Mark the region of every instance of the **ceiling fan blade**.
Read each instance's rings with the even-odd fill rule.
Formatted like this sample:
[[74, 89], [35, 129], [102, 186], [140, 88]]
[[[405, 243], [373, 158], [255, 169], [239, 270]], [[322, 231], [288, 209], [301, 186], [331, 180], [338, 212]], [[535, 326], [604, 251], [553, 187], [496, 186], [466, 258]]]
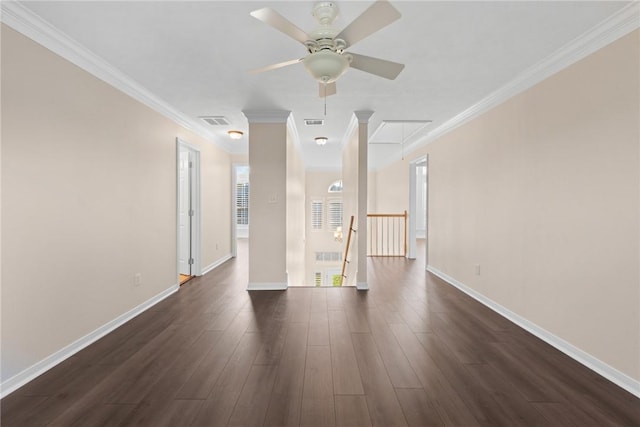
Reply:
[[338, 34], [335, 38], [347, 41], [347, 46], [351, 46], [395, 21], [401, 17], [400, 12], [386, 0], [378, 0], [373, 4]]
[[250, 13], [251, 16], [269, 25], [296, 40], [303, 44], [311, 38], [306, 33], [274, 10], [270, 8], [264, 8], [262, 9], [256, 10]]
[[350, 67], [382, 77], [387, 79], [394, 80], [404, 68], [404, 64], [397, 63], [390, 61], [353, 53], [349, 53], [352, 57]]
[[256, 74], [272, 70], [281, 68], [298, 63], [302, 61], [302, 59], [295, 59], [293, 60], [287, 61], [271, 65], [256, 69], [250, 70], [249, 73], [254, 74]]
[[327, 84], [323, 83], [319, 83], [319, 97], [322, 97], [334, 95], [337, 93], [337, 87], [335, 82], [334, 82]]

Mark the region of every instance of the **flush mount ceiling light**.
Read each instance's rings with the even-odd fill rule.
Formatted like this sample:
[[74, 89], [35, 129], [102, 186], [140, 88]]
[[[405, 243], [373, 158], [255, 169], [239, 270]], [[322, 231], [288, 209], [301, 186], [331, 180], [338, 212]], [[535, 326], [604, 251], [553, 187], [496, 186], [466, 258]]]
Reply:
[[236, 140], [241, 139], [243, 135], [243, 132], [238, 130], [230, 130], [227, 132], [230, 138]]
[[326, 137], [316, 137], [315, 140], [316, 144], [320, 146], [321, 146], [325, 145], [328, 141], [328, 138]]

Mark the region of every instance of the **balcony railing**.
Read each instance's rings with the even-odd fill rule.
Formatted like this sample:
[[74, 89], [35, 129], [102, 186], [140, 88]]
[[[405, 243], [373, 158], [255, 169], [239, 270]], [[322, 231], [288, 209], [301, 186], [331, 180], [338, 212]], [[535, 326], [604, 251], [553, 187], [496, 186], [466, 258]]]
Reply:
[[406, 256], [407, 250], [407, 211], [401, 214], [367, 214], [367, 256], [393, 257], [394, 256]]

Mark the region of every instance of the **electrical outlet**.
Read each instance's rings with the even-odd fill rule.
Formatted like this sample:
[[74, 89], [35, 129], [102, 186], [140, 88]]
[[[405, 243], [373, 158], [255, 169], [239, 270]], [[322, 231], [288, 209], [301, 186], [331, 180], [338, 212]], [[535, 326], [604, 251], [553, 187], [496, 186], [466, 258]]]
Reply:
[[141, 273], [136, 273], [134, 276], [134, 277], [133, 285], [136, 287], [141, 285], [142, 283], [142, 277]]
[[476, 264], [474, 265], [475, 275], [480, 276], [481, 267], [480, 264]]

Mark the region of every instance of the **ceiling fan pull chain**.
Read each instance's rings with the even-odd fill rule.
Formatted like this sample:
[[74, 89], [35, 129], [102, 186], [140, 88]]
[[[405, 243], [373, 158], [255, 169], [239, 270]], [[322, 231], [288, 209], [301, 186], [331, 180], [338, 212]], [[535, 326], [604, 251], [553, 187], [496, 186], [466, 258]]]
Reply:
[[324, 83], [324, 114], [325, 118], [327, 114], [327, 85], [328, 84]]

